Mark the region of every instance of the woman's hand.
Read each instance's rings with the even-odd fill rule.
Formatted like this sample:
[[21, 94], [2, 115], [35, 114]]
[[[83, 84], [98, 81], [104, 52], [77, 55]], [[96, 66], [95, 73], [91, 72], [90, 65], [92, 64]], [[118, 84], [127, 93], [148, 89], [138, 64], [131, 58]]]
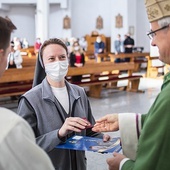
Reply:
[[76, 132], [80, 132], [86, 128], [86, 126], [90, 126], [91, 124], [85, 119], [84, 119], [77, 117], [69, 117], [68, 119], [67, 117], [64, 123], [60, 129], [58, 133], [59, 135], [59, 137], [64, 137], [68, 134], [74, 132], [72, 131]]
[[105, 116], [96, 121], [96, 123], [92, 129], [92, 131], [99, 132], [108, 132], [115, 131], [119, 130], [118, 115], [119, 114], [109, 114]]
[[82, 67], [84, 65], [81, 63], [75, 63], [74, 65], [77, 67]]

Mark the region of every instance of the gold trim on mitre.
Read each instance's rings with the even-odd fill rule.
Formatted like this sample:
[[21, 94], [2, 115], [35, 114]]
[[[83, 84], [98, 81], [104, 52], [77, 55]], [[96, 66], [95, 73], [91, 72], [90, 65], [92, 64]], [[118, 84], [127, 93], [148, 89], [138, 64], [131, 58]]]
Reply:
[[170, 0], [145, 0], [145, 4], [148, 17], [149, 21], [152, 22], [165, 17], [170, 16]]

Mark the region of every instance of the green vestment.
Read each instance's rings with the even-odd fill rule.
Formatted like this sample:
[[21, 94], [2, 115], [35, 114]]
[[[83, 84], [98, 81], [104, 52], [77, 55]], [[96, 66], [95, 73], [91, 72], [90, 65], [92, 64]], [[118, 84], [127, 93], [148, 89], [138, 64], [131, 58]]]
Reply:
[[139, 139], [137, 152], [136, 159], [135, 161], [129, 160], [124, 163], [122, 167], [122, 170], [170, 170], [170, 73], [169, 73], [164, 77], [164, 81], [162, 86], [161, 91], [154, 102], [148, 113], [142, 115], [142, 128]]

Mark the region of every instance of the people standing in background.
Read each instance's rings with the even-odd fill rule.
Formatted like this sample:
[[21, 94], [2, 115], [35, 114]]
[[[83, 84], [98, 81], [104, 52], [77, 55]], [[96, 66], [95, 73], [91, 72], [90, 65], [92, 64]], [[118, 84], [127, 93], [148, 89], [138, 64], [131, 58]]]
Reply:
[[22, 65], [23, 59], [20, 53], [20, 50], [15, 49], [15, 46], [13, 40], [11, 43], [11, 51], [8, 56], [8, 68], [17, 68], [18, 69], [22, 68]]
[[71, 46], [70, 45], [70, 43], [68, 39], [68, 38], [64, 38], [66, 39], [64, 40], [67, 47]]
[[68, 54], [70, 54], [72, 50], [72, 47], [70, 42], [68, 38], [66, 38], [62, 41], [64, 41], [68, 49]]
[[[73, 44], [72, 51], [70, 54], [70, 66], [73, 67], [83, 67], [85, 63], [85, 57], [83, 51], [78, 42], [74, 42]], [[82, 77], [81, 75], [79, 76], [72, 76], [72, 83], [81, 81]]]
[[14, 37], [13, 39], [14, 45], [14, 49], [17, 50], [21, 50], [22, 46], [22, 44], [19, 38], [18, 37]]
[[29, 44], [26, 38], [23, 38], [22, 44], [22, 48], [25, 49], [29, 47]]
[[87, 49], [87, 45], [88, 45], [86, 40], [85, 37], [81, 37], [79, 41], [79, 43], [81, 47], [83, 50], [84, 51], [88, 50]]
[[[130, 36], [129, 32], [127, 35], [126, 33], [126, 37], [124, 41], [124, 49], [125, 51], [123, 52], [128, 53], [132, 53], [133, 51], [134, 43], [134, 39], [130, 37]], [[125, 62], [129, 62], [130, 60], [130, 58], [125, 58]]]
[[41, 40], [40, 38], [36, 38], [36, 41], [34, 45], [34, 53], [37, 55], [41, 46], [42, 45]]
[[[123, 43], [121, 39], [121, 35], [119, 34], [118, 33], [117, 38], [114, 42], [114, 47], [115, 53], [116, 55], [122, 52], [122, 49]], [[117, 63], [121, 62], [121, 59], [120, 58], [116, 58], [114, 62]]]
[[[54, 170], [54, 168], [49, 158], [46, 154], [36, 143], [34, 134], [31, 128], [27, 122], [15, 113], [12, 111], [5, 108], [0, 107], [0, 154], [0, 169], [3, 170]], [[11, 32], [16, 29], [15, 25], [11, 22], [11, 20], [0, 17], [0, 77], [2, 76], [7, 66], [7, 58], [10, 51], [10, 46]]]
[[63, 143], [70, 137], [76, 135], [96, 137], [103, 138], [104, 142], [110, 139], [109, 135], [93, 132], [89, 126], [95, 124], [94, 119], [91, 110], [90, 104], [85, 92], [83, 88], [79, 86], [70, 83], [65, 80], [65, 77], [67, 73], [69, 64], [68, 59], [68, 51], [67, 47], [64, 42], [57, 38], [53, 38], [48, 40], [44, 42], [39, 53], [36, 66], [33, 86], [36, 86], [27, 92], [21, 97], [19, 101], [18, 114], [28, 121], [30, 125], [34, 131], [38, 145], [42, 147], [46, 151], [50, 157], [54, 165], [56, 170], [86, 170], [86, 159], [84, 151], [79, 151], [64, 149], [57, 149], [56, 145]]
[[71, 48], [73, 46], [74, 42], [78, 41], [77, 40], [75, 37], [71, 37], [69, 40]]
[[105, 49], [105, 43], [102, 41], [101, 36], [97, 36], [96, 40], [94, 44], [94, 50], [96, 61], [97, 59], [97, 54], [104, 53]]

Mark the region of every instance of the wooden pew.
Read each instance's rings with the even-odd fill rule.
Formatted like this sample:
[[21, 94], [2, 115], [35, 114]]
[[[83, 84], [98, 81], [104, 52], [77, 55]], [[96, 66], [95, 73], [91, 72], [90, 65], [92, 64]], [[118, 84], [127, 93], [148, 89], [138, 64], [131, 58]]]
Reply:
[[103, 59], [103, 61], [107, 61], [109, 56], [108, 57], [109, 52], [99, 53], [101, 54], [96, 54], [96, 55], [95, 57], [94, 51], [86, 51], [85, 53], [84, 51], [85, 59], [86, 63], [100, 63]]
[[95, 50], [91, 51], [85, 51], [84, 54], [86, 63], [89, 62], [87, 63], [91, 63], [94, 62], [92, 63], [97, 62], [95, 60], [94, 51]]
[[135, 67], [134, 72], [135, 72], [139, 71], [140, 67], [141, 64], [143, 63], [147, 63], [148, 61], [147, 62], [149, 55], [150, 57], [150, 53], [149, 52], [145, 52], [139, 53], [140, 52], [136, 52], [132, 53], [123, 53], [117, 54], [111, 53], [107, 55], [110, 57], [110, 61], [113, 62], [114, 62], [116, 58], [120, 58], [122, 59], [126, 58], [130, 58], [130, 61], [135, 63]]
[[103, 61], [101, 60], [106, 61], [107, 61], [109, 56], [109, 53], [107, 52], [103, 52], [105, 53], [96, 54], [97, 59], [97, 63], [99, 63]]
[[30, 89], [31, 89], [34, 75], [34, 71], [35, 67], [25, 67], [27, 68], [17, 69], [13, 68], [6, 70], [2, 77], [0, 79], [0, 97], [12, 96], [21, 95]]
[[[104, 61], [111, 60], [109, 61], [114, 62], [116, 58], [120, 58], [122, 59], [127, 58], [129, 57], [131, 62], [135, 62], [135, 70], [138, 70], [139, 69], [139, 65], [142, 63], [147, 63], [147, 57], [151, 55], [150, 54], [149, 52], [138, 53], [140, 52], [130, 53], [123, 53], [117, 54], [108, 52], [104, 52], [106, 53], [97, 54], [97, 61], [94, 61], [99, 63], [103, 60], [101, 59], [104, 59]], [[86, 51], [88, 52], [85, 52], [86, 59], [87, 63], [89, 61], [91, 60], [89, 60], [90, 56], [94, 56], [94, 52]]]
[[21, 49], [20, 51], [22, 56], [23, 55], [27, 55], [28, 57], [32, 57], [36, 55], [34, 51], [34, 46], [31, 46], [25, 49]]
[[[85, 75], [89, 74], [90, 76], [90, 80], [85, 82], [80, 82], [74, 83], [81, 86], [88, 86], [90, 87], [89, 96], [94, 97], [100, 97], [102, 88], [104, 84], [109, 83], [113, 83], [117, 82], [121, 80], [128, 80], [127, 91], [132, 91], [139, 92], [138, 88], [141, 76], [133, 76], [132, 73], [134, 68], [134, 64], [133, 62], [125, 63], [121, 63], [101, 62], [103, 63], [98, 63], [85, 65], [85, 66], [80, 68], [70, 67], [69, 68], [67, 76]], [[11, 96], [21, 95], [30, 89], [31, 89], [34, 75], [34, 67], [29, 66], [31, 67], [27, 67], [20, 69], [8, 69], [1, 78], [0, 81], [0, 97]], [[104, 75], [99, 75], [105, 71], [111, 72], [114, 70], [125, 70], [125, 67], [127, 71], [128, 69], [128, 74], [127, 76], [117, 75], [111, 75], [107, 76], [106, 75], [107, 79], [103, 79]]]
[[[31, 55], [31, 57], [27, 55], [29, 50], [29, 48], [27, 49], [22, 49], [22, 53], [24, 51], [27, 53], [24, 55], [22, 55], [23, 61], [22, 66], [24, 67], [21, 69], [10, 69], [6, 70], [4, 74], [0, 79], [0, 97], [11, 96], [21, 95], [27, 91], [32, 87], [32, 85], [34, 74], [34, 70], [36, 63], [37, 58], [33, 55]], [[30, 47], [31, 49], [33, 48], [31, 47]]]
[[[153, 63], [151, 63], [155, 60], [159, 60], [159, 56], [152, 57], [148, 56], [147, 57], [148, 61], [147, 70], [147, 77], [154, 78], [156, 78], [159, 74], [158, 69], [159, 71], [159, 68], [165, 69], [164, 68], [165, 65], [153, 66]], [[162, 76], [164, 71], [163, 69]]]
[[35, 67], [37, 58], [34, 56], [35, 57], [22, 56], [23, 60], [22, 66], [24, 67], [22, 68], [29, 67]]
[[[77, 68], [73, 67], [69, 67], [68, 73], [67, 76], [83, 75], [90, 74], [90, 78], [89, 81], [83, 82], [75, 82], [75, 84], [82, 86], [89, 86], [89, 96], [99, 98], [101, 95], [102, 86], [107, 83], [112, 83], [117, 82], [123, 80], [128, 80], [128, 84], [126, 89], [127, 91], [142, 92], [138, 89], [139, 85], [140, 79], [142, 76], [136, 76], [132, 75], [135, 65], [134, 62], [124, 63], [119, 63], [105, 62], [101, 62], [103, 63], [90, 64], [86, 65], [83, 67]], [[100, 76], [98, 77], [94, 76], [97, 74], [99, 74], [105, 71], [111, 72], [114, 70], [128, 70], [128, 75], [126, 76], [118, 75], [120, 76], [113, 76], [109, 77], [108, 75], [108, 79], [104, 79], [100, 80]]]
[[[122, 53], [118, 54], [106, 52], [105, 53], [99, 54], [97, 54], [97, 61], [94, 62], [100, 63], [102, 60], [103, 58], [105, 62], [106, 61], [111, 60], [109, 61], [114, 62], [116, 58], [120, 58], [122, 59], [127, 58], [129, 57], [131, 62], [135, 62], [135, 66], [134, 71], [139, 71], [140, 68], [139, 68], [142, 63], [146, 63], [148, 62], [147, 60], [150, 54], [151, 53], [145, 52], [141, 53], [137, 52], [133, 53]], [[87, 57], [88, 56], [88, 52], [86, 52]], [[85, 60], [88, 61], [90, 60]]]
[[121, 53], [119, 54], [109, 53], [110, 59], [110, 61], [115, 62], [113, 61], [117, 58], [122, 58], [122, 59], [127, 57], [130, 58], [130, 61], [134, 61], [134, 59], [138, 57], [145, 56], [145, 57], [150, 56], [150, 53], [146, 52], [140, 53], [134, 52], [136, 53]]

